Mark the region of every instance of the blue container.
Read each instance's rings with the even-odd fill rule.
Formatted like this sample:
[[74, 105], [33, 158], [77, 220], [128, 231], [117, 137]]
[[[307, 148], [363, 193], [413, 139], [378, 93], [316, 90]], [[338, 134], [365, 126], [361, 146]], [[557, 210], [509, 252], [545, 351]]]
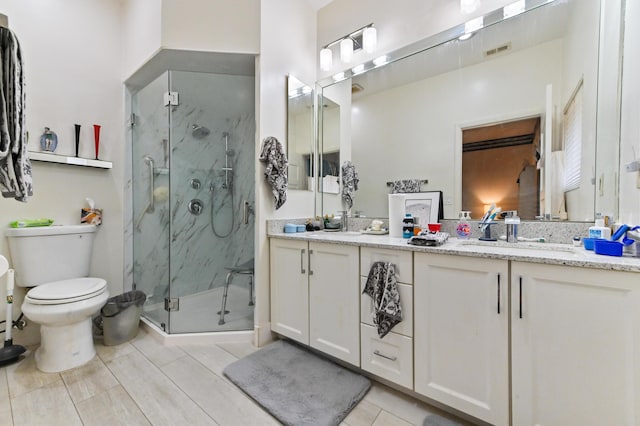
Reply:
[[596, 254], [606, 255], [613, 256], [622, 256], [623, 248], [623, 244], [618, 242], [598, 239], [594, 243], [594, 250]]
[[597, 240], [601, 240], [606, 241], [606, 240], [594, 238], [583, 238], [583, 244], [585, 249], [593, 251], [594, 249], [594, 242]]
[[295, 224], [285, 224], [284, 228], [284, 232], [287, 233], [293, 233], [297, 232], [297, 225]]
[[306, 230], [306, 229], [305, 225], [297, 225], [297, 232], [305, 232]]

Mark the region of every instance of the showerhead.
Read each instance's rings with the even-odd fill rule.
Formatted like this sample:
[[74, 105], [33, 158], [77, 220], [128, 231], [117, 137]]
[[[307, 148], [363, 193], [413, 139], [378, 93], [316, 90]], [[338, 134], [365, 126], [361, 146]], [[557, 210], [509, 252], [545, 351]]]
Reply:
[[206, 127], [195, 124], [193, 124], [192, 127], [192, 136], [197, 139], [202, 139], [206, 137], [210, 134], [210, 130]]

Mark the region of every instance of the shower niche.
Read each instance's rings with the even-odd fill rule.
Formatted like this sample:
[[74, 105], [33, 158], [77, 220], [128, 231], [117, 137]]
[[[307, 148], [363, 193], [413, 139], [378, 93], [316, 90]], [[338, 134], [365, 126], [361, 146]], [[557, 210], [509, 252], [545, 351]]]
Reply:
[[[163, 60], [152, 60], [127, 81], [131, 126], [130, 182], [127, 189], [131, 196], [129, 229], [124, 238], [130, 249], [125, 261], [127, 273], [125, 285], [148, 294], [142, 316], [168, 334], [253, 330], [253, 277], [237, 277], [228, 285], [227, 274], [239, 265], [252, 264], [254, 255], [254, 217], [251, 213], [255, 198], [255, 94], [254, 57], [250, 55], [193, 53], [190, 61], [184, 61], [185, 53], [165, 52]], [[227, 295], [225, 313], [221, 314], [224, 293]], [[226, 320], [219, 324], [222, 315]]]

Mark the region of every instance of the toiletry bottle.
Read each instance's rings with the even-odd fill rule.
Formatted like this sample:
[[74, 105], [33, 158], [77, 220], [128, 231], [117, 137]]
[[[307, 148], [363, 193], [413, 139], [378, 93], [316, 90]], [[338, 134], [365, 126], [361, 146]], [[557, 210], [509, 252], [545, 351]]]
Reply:
[[595, 225], [589, 228], [589, 238], [609, 239], [611, 236], [611, 229], [605, 225], [604, 220], [600, 213], [596, 213]]
[[410, 213], [406, 213], [404, 218], [403, 221], [403, 238], [409, 238], [413, 236], [414, 232], [414, 219]]
[[461, 239], [468, 239], [471, 234], [470, 215], [471, 211], [459, 211], [459, 220], [456, 229], [457, 236]]

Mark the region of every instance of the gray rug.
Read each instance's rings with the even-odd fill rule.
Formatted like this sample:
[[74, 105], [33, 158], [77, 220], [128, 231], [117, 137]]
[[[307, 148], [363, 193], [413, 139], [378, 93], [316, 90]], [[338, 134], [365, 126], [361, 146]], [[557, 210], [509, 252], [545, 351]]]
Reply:
[[226, 376], [272, 415], [285, 425], [338, 425], [364, 396], [371, 386], [370, 380], [358, 374], [352, 372], [297, 345], [282, 340], [273, 343], [227, 366], [223, 371]]

